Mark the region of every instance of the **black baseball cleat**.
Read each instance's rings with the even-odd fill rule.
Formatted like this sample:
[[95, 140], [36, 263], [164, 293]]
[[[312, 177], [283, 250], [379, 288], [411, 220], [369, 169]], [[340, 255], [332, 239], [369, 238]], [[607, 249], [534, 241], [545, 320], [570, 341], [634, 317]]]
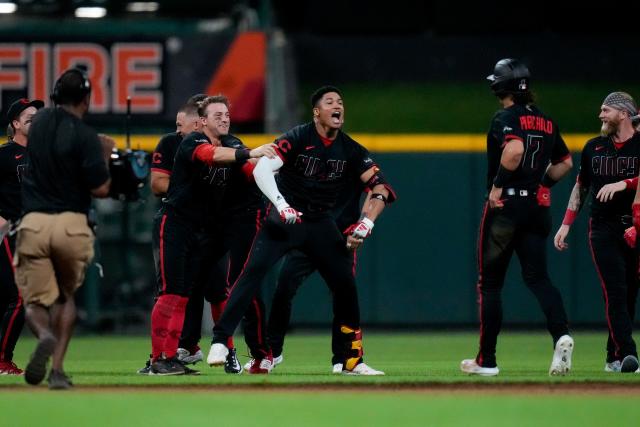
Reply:
[[26, 366], [24, 376], [27, 383], [32, 385], [36, 385], [42, 382], [46, 374], [46, 366], [49, 359], [54, 352], [57, 340], [52, 335], [48, 335], [39, 340], [35, 350]]
[[74, 386], [71, 380], [65, 373], [61, 371], [57, 371], [52, 369], [47, 380], [48, 381], [49, 389], [54, 390], [64, 390], [69, 389]]
[[151, 373], [151, 360], [147, 360], [145, 363], [145, 366], [137, 370], [137, 373], [141, 375], [150, 375]]
[[166, 376], [173, 375], [185, 375], [186, 371], [185, 366], [181, 363], [175, 358], [167, 359], [161, 358], [151, 363], [150, 375]]
[[227, 355], [226, 360], [224, 366], [224, 371], [229, 374], [240, 374], [243, 372], [243, 368], [239, 361], [237, 357], [236, 351], [235, 347], [229, 350], [229, 354]]
[[632, 355], [627, 355], [622, 361], [621, 368], [620, 372], [625, 373], [632, 373], [637, 371], [640, 365], [637, 357], [636, 357]]

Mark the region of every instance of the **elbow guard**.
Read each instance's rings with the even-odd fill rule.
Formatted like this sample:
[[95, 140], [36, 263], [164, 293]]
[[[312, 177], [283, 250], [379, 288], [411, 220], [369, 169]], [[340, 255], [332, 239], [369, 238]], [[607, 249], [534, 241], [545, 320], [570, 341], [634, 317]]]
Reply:
[[384, 204], [390, 204], [394, 202], [397, 198], [396, 194], [392, 187], [388, 184], [382, 172], [378, 170], [367, 182], [365, 185], [366, 189], [365, 191], [372, 191], [375, 186], [379, 185], [383, 185], [387, 190], [389, 194]]

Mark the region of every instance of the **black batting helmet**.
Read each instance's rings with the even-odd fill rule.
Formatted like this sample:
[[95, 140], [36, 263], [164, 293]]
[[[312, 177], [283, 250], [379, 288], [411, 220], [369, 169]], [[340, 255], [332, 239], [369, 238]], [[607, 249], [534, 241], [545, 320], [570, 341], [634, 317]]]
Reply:
[[490, 86], [496, 95], [508, 93], [527, 93], [530, 89], [530, 73], [528, 69], [523, 63], [516, 59], [506, 58], [498, 61], [495, 66], [493, 74], [486, 77], [491, 82]]

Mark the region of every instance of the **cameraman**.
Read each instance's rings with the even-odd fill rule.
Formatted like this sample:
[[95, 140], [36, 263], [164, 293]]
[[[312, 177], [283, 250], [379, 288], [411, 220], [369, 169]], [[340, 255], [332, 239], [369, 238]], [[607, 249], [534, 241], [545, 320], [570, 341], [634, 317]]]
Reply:
[[16, 256], [16, 281], [25, 301], [27, 323], [39, 341], [25, 369], [25, 382], [34, 385], [39, 384], [45, 377], [48, 358], [54, 356], [48, 379], [50, 389], [68, 389], [73, 385], [64, 372], [63, 361], [74, 326], [76, 314], [74, 293], [83, 282], [86, 269], [93, 257], [94, 236], [87, 220], [92, 197], [107, 198], [111, 182], [108, 170], [109, 155], [115, 144], [112, 138], [97, 135], [95, 131], [82, 122], [82, 118], [89, 108], [91, 89], [90, 82], [82, 70], [75, 68], [65, 71], [57, 80], [51, 98], [56, 107], [42, 109], [34, 117], [29, 136], [27, 169], [22, 189], [24, 215], [18, 229]]

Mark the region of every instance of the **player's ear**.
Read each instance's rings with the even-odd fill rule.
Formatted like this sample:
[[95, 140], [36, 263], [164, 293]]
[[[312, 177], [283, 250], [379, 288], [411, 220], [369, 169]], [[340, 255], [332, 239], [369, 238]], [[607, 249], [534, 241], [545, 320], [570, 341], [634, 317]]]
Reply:
[[319, 115], [319, 108], [315, 107], [314, 107], [312, 111], [313, 111], [313, 115], [314, 117], [318, 117]]

